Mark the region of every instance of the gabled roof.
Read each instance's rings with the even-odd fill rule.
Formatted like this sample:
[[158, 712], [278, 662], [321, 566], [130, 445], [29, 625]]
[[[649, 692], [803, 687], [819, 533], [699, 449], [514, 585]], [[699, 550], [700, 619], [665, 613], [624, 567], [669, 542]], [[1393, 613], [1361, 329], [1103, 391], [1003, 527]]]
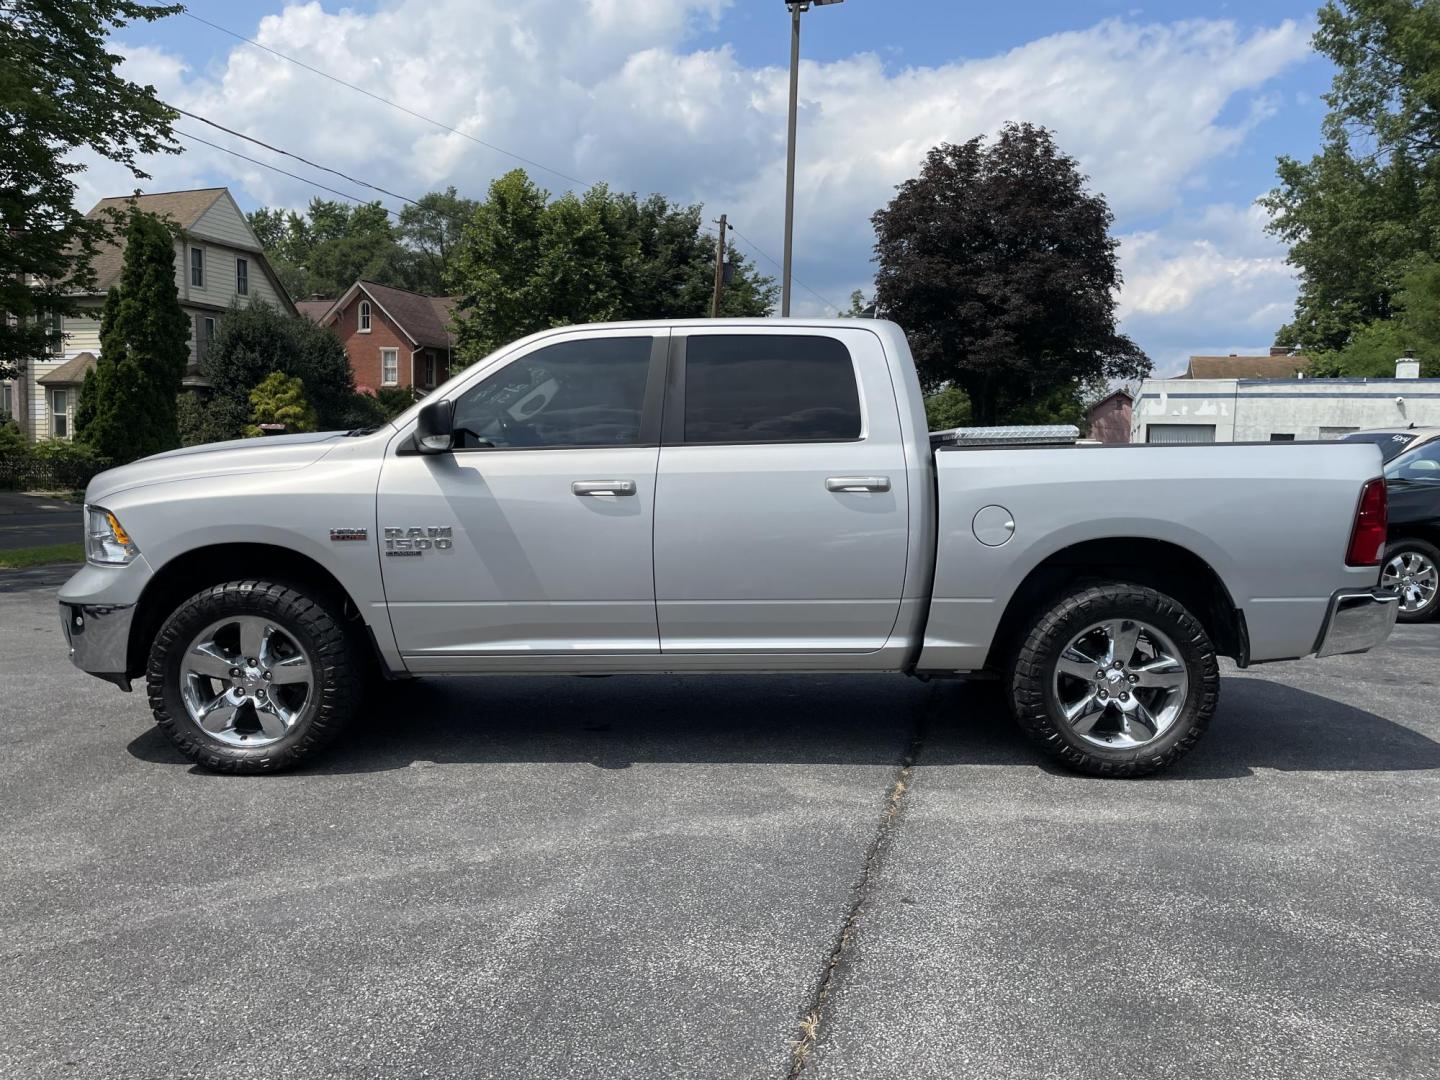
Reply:
[[1186, 373], [1178, 378], [1205, 379], [1280, 379], [1293, 378], [1308, 365], [1309, 358], [1301, 354], [1283, 355], [1261, 355], [1191, 356]]
[[448, 327], [458, 299], [454, 297], [433, 297], [365, 280], [359, 280], [341, 297], [320, 320], [323, 325], [333, 322], [361, 291], [381, 309], [381, 313], [402, 333], [418, 347], [451, 348], [455, 346], [455, 336]]
[[1134, 395], [1128, 390], [1124, 388], [1120, 388], [1111, 392], [1091, 406], [1090, 412], [1118, 397], [1122, 397], [1131, 402], [1134, 402]]
[[38, 377], [35, 382], [44, 385], [71, 385], [83, 382], [85, 375], [96, 365], [97, 359], [91, 352], [81, 352], [57, 368]]
[[[224, 187], [107, 198], [102, 199], [86, 214], [87, 218], [94, 219], [108, 212], [124, 213], [132, 198], [138, 209], [168, 220], [182, 229], [189, 229], [227, 192]], [[123, 267], [124, 237], [115, 237], [101, 242], [91, 263], [96, 275], [96, 292], [104, 293], [119, 280]]]
[[335, 300], [301, 300], [295, 302], [297, 312], [302, 316], [318, 324], [323, 322], [325, 316], [334, 305]]

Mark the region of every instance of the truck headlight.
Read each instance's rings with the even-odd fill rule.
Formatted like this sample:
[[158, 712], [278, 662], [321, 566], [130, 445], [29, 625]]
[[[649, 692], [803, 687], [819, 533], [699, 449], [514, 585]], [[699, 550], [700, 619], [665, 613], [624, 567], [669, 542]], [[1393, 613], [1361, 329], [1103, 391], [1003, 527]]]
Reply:
[[130, 563], [139, 554], [139, 550], [113, 513], [98, 507], [86, 507], [86, 557], [93, 563], [109, 565], [124, 565]]

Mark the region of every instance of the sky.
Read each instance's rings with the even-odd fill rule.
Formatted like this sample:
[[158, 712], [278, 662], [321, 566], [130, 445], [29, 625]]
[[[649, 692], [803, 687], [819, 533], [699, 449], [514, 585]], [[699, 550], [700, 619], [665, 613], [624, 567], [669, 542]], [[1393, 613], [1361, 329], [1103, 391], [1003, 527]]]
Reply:
[[[1136, 4], [1096, 0], [846, 0], [803, 15], [794, 314], [832, 315], [874, 280], [872, 216], [935, 145], [990, 134], [1007, 121], [1043, 123], [1110, 204], [1125, 282], [1118, 301], [1123, 325], [1165, 375], [1183, 370], [1188, 355], [1265, 350], [1292, 309], [1296, 281], [1254, 200], [1273, 187], [1276, 156], [1314, 153], [1332, 69], [1310, 47], [1315, 0]], [[789, 17], [782, 0], [393, 0], [354, 4], [193, 0], [186, 15], [125, 27], [112, 40], [129, 78], [154, 85], [164, 101], [411, 199], [453, 183], [463, 194], [482, 198], [490, 180], [529, 159], [531, 176], [554, 192], [602, 180], [617, 188], [703, 203], [710, 218], [724, 212], [739, 229], [738, 245], [767, 273], [782, 251]], [[245, 210], [264, 205], [301, 208], [322, 190], [192, 141], [183, 154], [146, 159], [143, 191], [227, 185]], [[374, 193], [184, 118], [178, 129], [347, 192], [374, 197]], [[92, 162], [78, 180], [77, 203], [128, 192], [138, 183], [109, 162]], [[467, 134], [467, 139], [245, 44], [227, 29]]]

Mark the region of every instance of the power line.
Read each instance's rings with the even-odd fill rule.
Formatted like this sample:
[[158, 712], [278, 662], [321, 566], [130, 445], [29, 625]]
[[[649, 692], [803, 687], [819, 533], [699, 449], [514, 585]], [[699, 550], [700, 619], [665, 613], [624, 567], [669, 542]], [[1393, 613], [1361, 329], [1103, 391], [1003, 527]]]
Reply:
[[[781, 269], [781, 264], [742, 233], [732, 224], [728, 229], [774, 266]], [[803, 288], [813, 296], [827, 306], [838, 311], [838, 306], [798, 279], [792, 274], [792, 281]]]
[[331, 74], [186, 10], [182, 9], [181, 14], [236, 39], [331, 81], [346, 87], [416, 118], [496, 152], [584, 187], [593, 185], [563, 172], [481, 139]]
[[198, 121], [231, 135], [281, 155], [301, 162], [306, 165], [340, 177], [350, 182], [370, 189], [413, 205], [419, 205], [419, 201], [394, 192], [364, 180], [349, 175], [339, 170], [321, 165], [299, 155], [275, 146], [169, 103], [163, 103], [169, 108], [182, 115]]
[[[594, 182], [588, 182], [479, 138], [411, 109], [404, 105], [352, 83], [261, 43], [238, 32], [182, 9], [180, 13], [193, 20], [262, 51], [413, 117], [499, 153], [583, 187], [595, 186]], [[781, 263], [731, 226], [730, 230], [756, 252], [777, 268], [783, 270]], [[791, 280], [828, 307], [840, 310], [837, 306], [792, 274]], [[305, 163], [378, 191], [385, 190], [376, 186], [347, 176], [344, 173], [308, 162]], [[240, 137], [271, 149], [276, 149], [241, 134]], [[199, 117], [194, 117], [223, 130], [231, 130]], [[299, 156], [278, 149], [275, 151], [303, 161]], [[415, 201], [392, 193], [384, 192], [408, 202]], [[329, 190], [322, 185], [314, 185]]]
[[208, 146], [226, 153], [252, 164], [271, 170], [319, 189], [363, 205], [377, 205], [388, 214], [398, 217], [399, 213], [375, 201], [367, 200], [359, 196], [340, 191], [309, 178], [304, 177], [240, 153], [234, 150], [196, 136], [172, 127], [174, 133], [190, 141]]

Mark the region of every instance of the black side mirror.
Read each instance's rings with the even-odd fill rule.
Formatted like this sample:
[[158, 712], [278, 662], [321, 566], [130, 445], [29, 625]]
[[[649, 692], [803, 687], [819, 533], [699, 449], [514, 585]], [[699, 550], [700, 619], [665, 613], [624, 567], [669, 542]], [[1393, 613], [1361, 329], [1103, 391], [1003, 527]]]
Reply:
[[426, 403], [419, 412], [414, 435], [415, 448], [422, 454], [437, 454], [449, 451], [453, 444], [453, 425], [454, 403], [448, 399]]

